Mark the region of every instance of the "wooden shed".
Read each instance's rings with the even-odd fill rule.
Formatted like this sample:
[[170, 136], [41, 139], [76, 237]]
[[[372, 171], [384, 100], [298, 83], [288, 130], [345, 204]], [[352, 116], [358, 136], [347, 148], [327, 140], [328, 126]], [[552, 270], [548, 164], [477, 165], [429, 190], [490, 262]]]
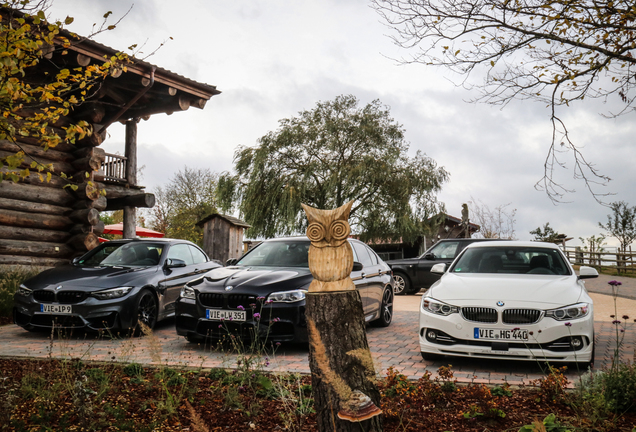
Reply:
[[[170, 114], [193, 107], [202, 109], [211, 97], [220, 93], [214, 86], [199, 83], [141, 60], [133, 59], [124, 69], [114, 69], [87, 101], [51, 126], [53, 130], [63, 134], [63, 128], [82, 120], [92, 124], [93, 133], [75, 144], [61, 143], [53, 149], [45, 150], [37, 139], [27, 137], [17, 138], [15, 143], [0, 139], [0, 157], [5, 157], [22, 149], [30, 158], [35, 158], [43, 164], [53, 164], [51, 181], [43, 182], [38, 174], [32, 174], [16, 183], [7, 180], [0, 182], [0, 265], [24, 265], [53, 266], [68, 263], [69, 259], [91, 249], [98, 244], [98, 236], [105, 228], [99, 217], [100, 211], [124, 210], [124, 237], [135, 237], [136, 207], [154, 207], [154, 196], [137, 183], [137, 123], [159, 113]], [[61, 68], [71, 69], [105, 61], [116, 54], [117, 50], [63, 31], [62, 36], [71, 40], [71, 47], [63, 47], [61, 43], [50, 48], [41, 62], [27, 70], [30, 82], [40, 82]], [[124, 156], [107, 154], [100, 146], [106, 138], [108, 127], [117, 121], [126, 126], [125, 151]], [[8, 19], [9, 9], [0, 8], [3, 20]], [[69, 188], [69, 175], [78, 180], [73, 180], [76, 190]]]
[[195, 224], [203, 229], [203, 250], [207, 253], [210, 258], [218, 260], [224, 264], [228, 259], [240, 257], [243, 253], [243, 240], [244, 230], [251, 227], [248, 224], [234, 217], [221, 214], [211, 214]]

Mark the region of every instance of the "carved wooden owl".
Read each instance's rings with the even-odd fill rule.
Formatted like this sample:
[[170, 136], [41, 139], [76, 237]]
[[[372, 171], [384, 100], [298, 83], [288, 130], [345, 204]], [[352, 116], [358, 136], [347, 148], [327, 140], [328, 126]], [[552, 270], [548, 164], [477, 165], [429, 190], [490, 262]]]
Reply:
[[350, 233], [350, 228], [348, 220], [353, 202], [352, 201], [334, 210], [321, 210], [302, 204], [308, 219], [307, 235], [311, 242], [309, 253], [309, 268], [314, 278], [309, 288], [309, 292], [343, 291], [356, 289], [350, 277], [353, 266], [353, 255], [351, 247], [347, 240]]

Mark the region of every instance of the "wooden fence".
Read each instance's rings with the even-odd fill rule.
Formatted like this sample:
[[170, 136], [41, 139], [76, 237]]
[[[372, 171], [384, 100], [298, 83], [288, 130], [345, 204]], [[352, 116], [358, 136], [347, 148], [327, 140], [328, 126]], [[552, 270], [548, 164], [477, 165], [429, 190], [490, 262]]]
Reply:
[[603, 268], [617, 270], [618, 273], [625, 272], [636, 273], [636, 253], [632, 253], [631, 245], [627, 252], [623, 253], [619, 251], [611, 252], [590, 252], [585, 250], [580, 247], [566, 247], [562, 249], [572, 264], [592, 266], [598, 269]]

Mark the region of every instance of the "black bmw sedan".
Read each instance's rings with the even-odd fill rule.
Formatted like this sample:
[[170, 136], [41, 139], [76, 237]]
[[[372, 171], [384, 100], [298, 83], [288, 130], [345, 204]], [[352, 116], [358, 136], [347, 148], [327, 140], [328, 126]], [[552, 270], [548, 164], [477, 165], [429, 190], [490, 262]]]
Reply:
[[[185, 285], [176, 304], [176, 328], [178, 334], [193, 342], [209, 338], [218, 340], [229, 334], [245, 339], [252, 339], [256, 336], [274, 342], [306, 342], [308, 338], [305, 317], [305, 295], [313, 278], [308, 267], [308, 254], [310, 242], [305, 236], [266, 240], [237, 260], [230, 260], [227, 267], [215, 269]], [[365, 320], [380, 326], [387, 326], [392, 322], [393, 308], [393, 281], [390, 268], [370, 248], [360, 241], [349, 239], [355, 262], [351, 278], [361, 296]]]
[[209, 259], [205, 253], [193, 243], [184, 240], [162, 239], [129, 239], [110, 241], [102, 244], [78, 258], [74, 259], [70, 265], [49, 269], [25, 281], [14, 296], [15, 305], [13, 313], [15, 323], [27, 330], [49, 329], [53, 327], [95, 330], [124, 330], [135, 329], [139, 320], [152, 329], [158, 321], [174, 315], [176, 299], [185, 283], [221, 265]]

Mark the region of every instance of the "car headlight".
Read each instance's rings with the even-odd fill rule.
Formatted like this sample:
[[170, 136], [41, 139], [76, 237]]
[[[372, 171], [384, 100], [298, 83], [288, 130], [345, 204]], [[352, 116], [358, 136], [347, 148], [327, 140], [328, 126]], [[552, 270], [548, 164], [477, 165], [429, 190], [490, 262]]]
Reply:
[[305, 299], [306, 290], [299, 289], [295, 290], [280, 292], [271, 293], [267, 298], [267, 302], [277, 302], [290, 303], [300, 301]]
[[32, 292], [33, 291], [25, 286], [26, 285], [20, 284], [16, 293], [22, 296], [29, 296]]
[[181, 298], [192, 299], [196, 299], [196, 294], [194, 289], [186, 285], [182, 288], [180, 292], [180, 296]]
[[124, 296], [130, 292], [133, 287], [120, 287], [101, 291], [92, 293], [92, 296], [100, 300], [106, 300], [119, 298]]
[[424, 297], [422, 300], [422, 308], [427, 311], [438, 315], [447, 316], [454, 313], [459, 313], [459, 307], [450, 305], [445, 303], [434, 300], [430, 298]]
[[547, 310], [545, 316], [552, 318], [558, 321], [561, 321], [581, 318], [587, 316], [589, 313], [589, 303], [580, 303], [556, 309]]

